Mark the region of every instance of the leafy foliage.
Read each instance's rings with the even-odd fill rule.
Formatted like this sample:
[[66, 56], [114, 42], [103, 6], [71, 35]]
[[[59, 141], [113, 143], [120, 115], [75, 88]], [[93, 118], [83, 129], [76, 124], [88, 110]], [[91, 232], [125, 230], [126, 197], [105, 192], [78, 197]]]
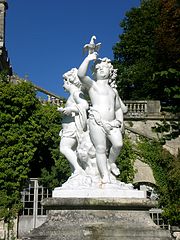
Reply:
[[8, 217], [15, 212], [19, 207], [20, 192], [27, 178], [29, 171], [29, 163], [33, 157], [36, 147], [34, 143], [35, 136], [34, 135], [34, 127], [29, 125], [29, 119], [34, 111], [37, 107], [38, 101], [36, 98], [35, 93], [30, 85], [24, 83], [20, 85], [16, 85], [9, 83], [0, 81], [0, 126], [1, 130], [0, 143], [0, 156], [1, 160], [0, 165], [0, 181], [1, 199], [0, 204], [1, 202], [0, 210], [4, 213], [3, 216]]
[[163, 149], [160, 143], [147, 141], [149, 140], [142, 139], [138, 145], [139, 153], [142, 158], [146, 163], [150, 165], [153, 171], [157, 184], [157, 188], [159, 195], [159, 205], [164, 211], [164, 216], [169, 220], [171, 224], [178, 225], [180, 221], [180, 211], [179, 207], [180, 201], [180, 183], [179, 179], [180, 169], [180, 154], [176, 157], [172, 156], [169, 152]]
[[[179, 39], [180, 11], [176, 3], [176, 0], [142, 0], [140, 8], [134, 8], [127, 12], [126, 16], [120, 25], [123, 29], [123, 33], [119, 37], [119, 42], [113, 47], [114, 55], [114, 65], [119, 71], [117, 82], [119, 92], [123, 99], [132, 99], [136, 100], [143, 99], [157, 99], [168, 102], [179, 98], [179, 67], [180, 45]], [[174, 102], [170, 105], [174, 107]]]
[[134, 152], [132, 143], [131, 143], [130, 139], [127, 138], [129, 137], [125, 137], [123, 144], [124, 144], [119, 156], [117, 160], [117, 165], [120, 170], [121, 174], [120, 173], [119, 179], [120, 181], [128, 183], [132, 183], [134, 177], [134, 173], [133, 164], [135, 160], [135, 156], [136, 157]]
[[179, 106], [180, 100], [180, 89], [179, 85], [180, 81], [179, 82], [180, 76], [180, 71], [175, 70], [177, 69], [170, 68], [166, 71], [156, 72], [153, 74], [153, 79], [161, 86], [162, 92], [159, 93], [164, 95], [164, 102], [162, 102], [162, 111], [166, 111], [174, 113], [172, 114], [180, 113], [180, 104]]
[[71, 173], [69, 165], [67, 159], [65, 159], [65, 157], [61, 155], [59, 160], [55, 162], [55, 165], [52, 165], [50, 170], [48, 170], [45, 168], [42, 169], [41, 178], [40, 180], [43, 185], [48, 187], [49, 189], [53, 189], [58, 186], [59, 186], [66, 181], [68, 177], [69, 177]]
[[175, 139], [179, 137], [180, 129], [180, 125], [179, 121], [168, 121], [164, 120], [160, 123], [155, 123], [157, 124], [153, 127], [152, 128], [153, 131], [157, 133], [160, 133], [160, 137], [159, 139], [161, 143], [161, 144], [165, 144], [167, 139], [168, 140]]
[[51, 166], [54, 165], [55, 161], [59, 159], [60, 155], [58, 150], [59, 140], [60, 142], [59, 134], [61, 118], [61, 117], [58, 111], [57, 113], [56, 107], [55, 107], [51, 105], [39, 105], [39, 108], [34, 113], [32, 117], [31, 122], [37, 128], [36, 137], [36, 150], [34, 154], [34, 156], [31, 162], [31, 177], [40, 177], [42, 168], [47, 168], [45, 169], [50, 170]]
[[58, 148], [59, 142], [59, 135], [61, 116], [54, 106], [46, 105], [42, 105], [37, 98], [34, 88], [30, 83], [24, 82], [17, 84], [12, 84], [3, 74], [0, 78], [0, 130], [1, 132], [0, 141], [0, 217], [4, 218], [8, 221], [18, 212], [21, 206], [20, 199], [21, 198], [20, 194], [29, 177], [40, 177], [42, 168], [46, 169], [46, 171], [50, 171], [52, 165], [58, 164], [59, 168], [63, 167], [63, 170], [58, 172], [60, 178], [63, 173], [63, 179], [68, 171], [68, 167], [65, 163], [61, 165], [62, 159], [60, 156]]
[[179, 55], [180, 51], [179, 26], [180, 26], [180, 9], [179, 5], [178, 0], [160, 0], [160, 9], [159, 20], [159, 24], [156, 30], [156, 36], [155, 41], [158, 48], [157, 57], [157, 61], [160, 65], [161, 69], [160, 70], [172, 68], [178, 70], [179, 70], [180, 59]]
[[126, 18], [121, 22], [120, 26], [124, 29], [123, 34], [119, 36], [120, 40], [113, 48], [115, 61], [114, 62], [115, 67], [119, 69], [118, 79], [117, 80], [119, 92], [123, 99], [136, 99], [134, 100], [152, 98], [153, 93], [152, 88], [156, 88], [151, 77], [153, 73], [156, 66], [155, 53], [156, 55], [155, 42], [155, 30], [158, 25], [159, 7], [156, 0], [152, 0], [150, 1], [142, 1], [141, 8], [134, 8], [130, 11], [126, 13]]
[[174, 139], [178, 137], [180, 134], [180, 123], [178, 119], [180, 111], [180, 90], [179, 83], [180, 75], [180, 71], [171, 68], [166, 71], [157, 72], [153, 74], [153, 78], [158, 82], [160, 82], [159, 85], [164, 84], [164, 86], [162, 86], [163, 92], [160, 94], [163, 94], [165, 99], [164, 102], [161, 102], [161, 111], [169, 112], [173, 113], [176, 117], [177, 120], [166, 121], [165, 118], [161, 124], [157, 123], [153, 130], [157, 132], [157, 133], [161, 133], [162, 137], [160, 140], [163, 144], [164, 143], [168, 140]]

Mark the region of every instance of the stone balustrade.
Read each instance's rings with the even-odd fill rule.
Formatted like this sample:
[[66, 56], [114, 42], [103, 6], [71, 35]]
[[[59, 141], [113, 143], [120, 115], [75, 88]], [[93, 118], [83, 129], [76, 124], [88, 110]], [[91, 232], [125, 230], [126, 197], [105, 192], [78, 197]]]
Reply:
[[131, 117], [145, 117], [147, 114], [147, 101], [129, 101], [131, 100], [127, 101], [129, 100], [125, 101], [124, 102], [128, 109], [128, 111], [126, 115], [126, 116]]
[[[156, 120], [165, 119], [163, 118], [171, 119], [175, 117], [172, 114], [161, 112], [161, 108], [160, 101], [156, 100], [142, 100], [138, 101], [134, 100], [125, 100], [124, 102], [128, 109], [128, 112], [124, 115], [124, 119], [126, 120], [135, 119], [158, 119]], [[61, 98], [54, 95], [48, 94], [47, 97], [47, 99], [41, 99], [41, 101], [43, 104], [48, 103], [59, 106], [63, 106], [66, 100]]]
[[160, 101], [156, 100], [142, 100], [138, 101], [132, 100], [125, 100], [124, 102], [128, 109], [128, 112], [124, 115], [125, 119], [134, 118], [159, 118], [163, 117], [161, 113], [161, 108]]
[[43, 104], [47, 104], [47, 103], [59, 106], [62, 106], [64, 102], [61, 98], [50, 95], [47, 95], [47, 98], [38, 97], [39, 101]]
[[64, 101], [61, 99], [54, 96], [48, 95], [48, 101], [47, 99], [48, 103], [51, 103], [58, 106], [62, 106]]

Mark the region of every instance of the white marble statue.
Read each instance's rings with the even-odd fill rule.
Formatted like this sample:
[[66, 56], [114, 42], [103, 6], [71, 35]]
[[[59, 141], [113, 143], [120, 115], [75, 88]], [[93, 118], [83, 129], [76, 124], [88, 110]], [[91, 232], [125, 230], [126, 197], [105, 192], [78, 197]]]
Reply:
[[[123, 113], [127, 111], [126, 107], [119, 96], [116, 88], [115, 79], [117, 75], [117, 70], [113, 68], [110, 59], [106, 58], [98, 58], [97, 52], [101, 44], [95, 44], [95, 36], [93, 36], [89, 44], [85, 44], [85, 50], [88, 50], [88, 54], [78, 69], [74, 68], [63, 75], [64, 81], [64, 89], [70, 93], [64, 108], [58, 108], [59, 111], [64, 114], [62, 125], [62, 130], [60, 133], [61, 138], [60, 145], [60, 152], [66, 157], [70, 164], [72, 169], [72, 174], [66, 182], [60, 187], [55, 188], [53, 192], [53, 197], [58, 197], [59, 193], [63, 197], [104, 197], [108, 196], [128, 197], [130, 196], [139, 197], [139, 193], [133, 190], [132, 184], [126, 184], [116, 179], [120, 172], [115, 162], [120, 152], [123, 145], [122, 133], [123, 129]], [[92, 67], [92, 80], [87, 74], [89, 67]], [[83, 91], [88, 92], [90, 101], [85, 100]], [[144, 197], [143, 192], [140, 197]], [[125, 189], [129, 191], [124, 192]]]
[[[122, 102], [115, 87], [114, 83], [116, 75], [117, 70], [113, 68], [112, 64], [108, 58], [97, 59], [97, 52], [92, 52], [94, 53], [89, 53], [80, 66], [78, 70], [78, 75], [83, 85], [88, 91], [92, 106], [89, 111], [89, 127], [90, 137], [93, 144], [95, 148], [96, 156], [96, 160], [99, 172], [100, 172], [101, 180], [103, 184], [114, 182], [114, 175], [119, 175], [120, 173], [115, 163], [115, 161], [119, 154], [123, 144], [122, 135], [121, 129], [123, 124], [123, 115]], [[93, 80], [88, 76], [86, 75], [90, 62], [94, 62], [93, 69]]]
[[62, 129], [60, 133], [61, 138], [60, 145], [60, 151], [66, 158], [69, 162], [72, 170], [72, 175], [84, 174], [84, 171], [81, 166], [78, 162], [76, 151], [77, 145], [78, 147], [78, 142], [82, 135], [85, 130], [86, 132], [87, 124], [87, 116], [88, 102], [84, 98], [84, 96], [81, 90], [81, 83], [77, 75], [77, 70], [78, 69], [74, 68], [67, 72], [63, 75], [64, 83], [63, 88], [64, 86], [65, 91], [71, 93], [67, 100], [64, 108], [61, 107], [57, 109], [64, 114], [62, 122]]

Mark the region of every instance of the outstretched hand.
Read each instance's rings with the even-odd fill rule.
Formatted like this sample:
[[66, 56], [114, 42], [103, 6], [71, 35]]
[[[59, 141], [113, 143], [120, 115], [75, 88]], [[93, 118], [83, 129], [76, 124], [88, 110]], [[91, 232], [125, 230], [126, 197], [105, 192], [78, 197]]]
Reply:
[[60, 112], [63, 112], [64, 108], [63, 107], [59, 107], [56, 109]]
[[65, 107], [63, 111], [63, 114], [68, 115], [69, 115], [73, 112], [72, 111], [70, 107]]
[[57, 110], [66, 115], [70, 115], [72, 112], [71, 108], [67, 107], [63, 108], [64, 107], [58, 107]]

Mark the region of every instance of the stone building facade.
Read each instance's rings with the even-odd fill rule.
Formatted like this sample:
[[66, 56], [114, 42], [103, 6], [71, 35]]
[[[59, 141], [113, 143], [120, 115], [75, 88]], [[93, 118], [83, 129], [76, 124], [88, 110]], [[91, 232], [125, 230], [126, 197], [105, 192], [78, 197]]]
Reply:
[[5, 45], [5, 34], [6, 14], [7, 8], [8, 10], [8, 5], [6, 0], [0, 0], [0, 71], [5, 70], [6, 70], [9, 75], [12, 75], [12, 68], [10, 64], [10, 61], [8, 57], [8, 52]]

